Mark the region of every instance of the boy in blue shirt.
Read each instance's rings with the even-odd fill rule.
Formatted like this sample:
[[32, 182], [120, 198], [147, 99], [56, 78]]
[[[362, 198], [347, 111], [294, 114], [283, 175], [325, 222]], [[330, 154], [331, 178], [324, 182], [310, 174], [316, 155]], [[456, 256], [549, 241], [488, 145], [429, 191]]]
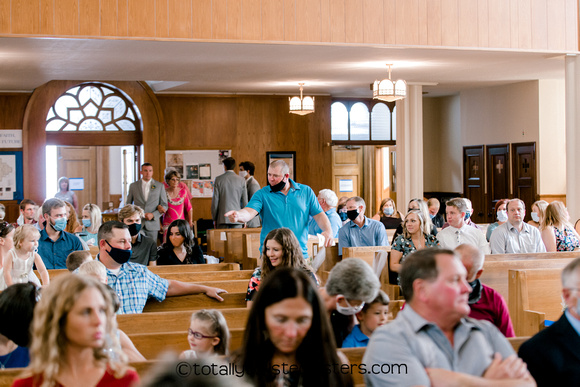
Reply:
[[370, 303], [364, 305], [363, 309], [358, 313], [356, 315], [359, 324], [355, 326], [349, 335], [343, 340], [342, 348], [363, 347], [367, 346], [371, 335], [374, 330], [380, 326], [386, 324], [388, 312], [389, 298], [384, 291], [379, 290], [377, 297]]

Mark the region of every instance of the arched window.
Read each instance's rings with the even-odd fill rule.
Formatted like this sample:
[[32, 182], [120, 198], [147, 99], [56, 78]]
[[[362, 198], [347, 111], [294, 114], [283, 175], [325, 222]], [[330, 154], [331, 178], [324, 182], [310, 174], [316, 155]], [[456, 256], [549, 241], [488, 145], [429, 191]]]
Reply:
[[390, 103], [378, 102], [371, 100], [363, 101], [335, 101], [331, 106], [331, 136], [333, 144], [338, 145], [395, 145], [396, 136], [395, 131], [396, 126], [395, 103]]
[[[98, 134], [101, 139], [106, 132], [108, 140], [108, 145], [125, 145], [133, 143], [137, 144], [141, 143], [141, 116], [138, 108], [128, 96], [118, 88], [108, 84], [91, 82], [82, 84], [71, 88], [58, 98], [48, 112], [46, 120], [47, 143], [55, 142], [61, 145], [69, 145], [70, 140], [79, 135]], [[115, 133], [114, 137], [108, 136]]]

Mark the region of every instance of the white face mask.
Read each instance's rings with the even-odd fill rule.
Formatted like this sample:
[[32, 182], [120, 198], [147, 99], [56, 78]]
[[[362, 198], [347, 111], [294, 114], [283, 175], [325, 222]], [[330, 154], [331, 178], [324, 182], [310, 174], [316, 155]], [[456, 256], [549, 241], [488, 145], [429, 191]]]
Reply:
[[244, 179], [247, 175], [247, 171], [239, 171], [239, 176], [244, 177]]
[[347, 316], [354, 315], [362, 310], [365, 304], [363, 301], [359, 306], [351, 306], [345, 296], [344, 300], [348, 306], [349, 307], [344, 307], [340, 305], [337, 300], [336, 307], [337, 311], [341, 314]]
[[531, 216], [533, 221], [537, 223], [539, 223], [540, 220], [538, 214], [535, 212], [531, 212]]
[[499, 210], [497, 213], [497, 217], [498, 221], [502, 222], [506, 222], [508, 220], [507, 211], [505, 210]]

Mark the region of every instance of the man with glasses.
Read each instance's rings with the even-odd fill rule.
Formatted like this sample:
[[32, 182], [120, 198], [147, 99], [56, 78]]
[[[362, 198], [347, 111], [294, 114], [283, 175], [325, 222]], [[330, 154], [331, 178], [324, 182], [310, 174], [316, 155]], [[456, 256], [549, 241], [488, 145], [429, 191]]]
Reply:
[[443, 248], [452, 250], [462, 244], [470, 244], [477, 247], [484, 255], [490, 253], [490, 249], [485, 236], [481, 230], [468, 226], [465, 221], [465, 215], [467, 210], [467, 206], [463, 198], [455, 198], [446, 202], [446, 210], [447, 220], [450, 226], [442, 230], [437, 234], [437, 238]]
[[74, 251], [83, 250], [83, 247], [79, 238], [75, 235], [64, 231], [67, 223], [66, 210], [66, 205], [64, 201], [56, 198], [52, 198], [46, 200], [42, 206], [42, 211], [45, 224], [43, 230], [40, 231], [40, 236], [38, 248], [38, 252], [48, 270], [55, 269], [66, 269], [66, 259], [69, 254]]
[[560, 319], [522, 344], [519, 351], [519, 355], [527, 364], [529, 370], [536, 381], [538, 387], [547, 386], [576, 386], [580, 378], [580, 257], [571, 261], [562, 271], [562, 296], [566, 309]]

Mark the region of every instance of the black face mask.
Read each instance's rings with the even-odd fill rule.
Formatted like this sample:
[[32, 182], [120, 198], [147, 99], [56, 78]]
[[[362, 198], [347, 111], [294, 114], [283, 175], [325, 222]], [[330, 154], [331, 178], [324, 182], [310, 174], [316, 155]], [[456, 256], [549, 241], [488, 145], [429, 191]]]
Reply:
[[132, 223], [134, 224], [128, 225], [128, 226], [130, 234], [132, 237], [137, 235], [141, 229], [142, 225], [137, 223]]
[[280, 182], [274, 185], [270, 185], [269, 183], [272, 192], [278, 192], [282, 190], [285, 187], [286, 183], [283, 179]]
[[347, 213], [347, 217], [352, 221], [353, 221], [358, 217], [359, 213], [357, 209], [353, 209], [355, 210], [348, 210]]
[[472, 287], [472, 291], [469, 296], [468, 303], [469, 305], [474, 304], [480, 300], [482, 295], [482, 288], [481, 283], [479, 279], [477, 279], [472, 282], [468, 284]]
[[109, 246], [111, 249], [108, 253], [111, 258], [116, 262], [119, 264], [123, 264], [127, 262], [128, 262], [131, 257], [132, 253], [132, 250], [127, 250], [116, 248], [110, 245], [109, 241], [105, 241]]

